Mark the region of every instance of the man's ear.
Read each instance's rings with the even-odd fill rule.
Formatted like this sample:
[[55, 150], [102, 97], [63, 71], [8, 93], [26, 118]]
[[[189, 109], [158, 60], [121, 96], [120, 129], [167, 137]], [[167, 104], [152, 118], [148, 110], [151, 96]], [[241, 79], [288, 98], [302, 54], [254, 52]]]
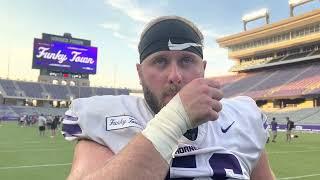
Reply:
[[203, 60], [203, 65], [204, 71], [206, 69], [207, 61], [205, 60]]
[[142, 75], [142, 69], [141, 64], [137, 63], [136, 65], [137, 73], [138, 71], [139, 81], [140, 86], [142, 83], [141, 84], [142, 79], [141, 81]]

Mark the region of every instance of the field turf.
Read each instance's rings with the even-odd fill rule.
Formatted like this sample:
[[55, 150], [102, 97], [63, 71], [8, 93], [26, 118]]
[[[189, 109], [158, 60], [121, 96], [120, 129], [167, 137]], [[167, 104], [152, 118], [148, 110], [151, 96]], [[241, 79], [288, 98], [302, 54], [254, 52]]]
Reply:
[[[0, 180], [62, 180], [66, 178], [70, 168], [72, 160], [74, 143], [68, 142], [63, 139], [60, 133], [54, 138], [51, 138], [48, 130], [45, 137], [39, 137], [37, 127], [20, 127], [14, 122], [9, 123], [2, 123], [0, 126]], [[290, 143], [285, 142], [285, 134], [279, 133], [276, 143], [269, 142], [266, 147], [272, 168], [278, 179], [320, 180], [320, 134], [306, 134], [298, 133], [299, 138], [296, 138]]]

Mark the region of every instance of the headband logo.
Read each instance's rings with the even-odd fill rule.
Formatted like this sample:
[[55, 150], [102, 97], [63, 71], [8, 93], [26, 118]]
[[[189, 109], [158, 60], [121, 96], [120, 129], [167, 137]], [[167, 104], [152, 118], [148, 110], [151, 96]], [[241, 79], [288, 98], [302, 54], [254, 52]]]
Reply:
[[171, 43], [171, 41], [169, 38], [168, 45], [169, 50], [183, 50], [193, 46], [194, 47], [199, 47], [203, 46], [201, 44], [193, 43], [189, 43], [175, 44]]

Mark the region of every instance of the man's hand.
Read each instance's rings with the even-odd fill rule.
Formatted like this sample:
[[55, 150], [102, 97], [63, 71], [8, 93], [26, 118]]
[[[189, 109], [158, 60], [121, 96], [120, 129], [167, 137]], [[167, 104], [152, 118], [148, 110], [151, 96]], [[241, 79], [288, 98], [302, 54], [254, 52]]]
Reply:
[[212, 79], [208, 78], [199, 78], [193, 80], [180, 90], [179, 95], [182, 103], [188, 115], [190, 120], [193, 127], [195, 127], [210, 120], [213, 121], [219, 118], [218, 112], [222, 110], [222, 105], [219, 101], [223, 98], [223, 94], [221, 90], [220, 91], [220, 86], [218, 82]]

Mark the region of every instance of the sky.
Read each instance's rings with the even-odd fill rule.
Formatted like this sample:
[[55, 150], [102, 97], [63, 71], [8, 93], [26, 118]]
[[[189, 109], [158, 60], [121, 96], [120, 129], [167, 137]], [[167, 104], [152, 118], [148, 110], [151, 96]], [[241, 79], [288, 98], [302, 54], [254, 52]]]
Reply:
[[[271, 23], [280, 21], [289, 17], [289, 9], [288, 0], [249, 0], [243, 1], [229, 0], [141, 0], [18, 0], [0, 0], [0, 53], [1, 57], [0, 78], [5, 78], [32, 81], [36, 81], [39, 74], [39, 69], [32, 69], [33, 38], [41, 38], [42, 33], [62, 35], [66, 32], [71, 33], [72, 37], [91, 40], [91, 45], [98, 48], [97, 75], [90, 75], [91, 86], [122, 87], [141, 89], [139, 82], [135, 64], [139, 62], [137, 47], [140, 34], [147, 22], [158, 16], [167, 15], [177, 15], [189, 19], [197, 25], [204, 35], [204, 59], [208, 61], [205, 77], [227, 75], [229, 69], [234, 65], [233, 61], [228, 59], [227, 49], [221, 48], [216, 42], [217, 38], [241, 32], [243, 31], [242, 16], [265, 7], [269, 10]], [[295, 9], [295, 16], [320, 8], [320, 2], [316, 0]], [[248, 29], [253, 29], [262, 26], [265, 22], [264, 18], [247, 24]]]

